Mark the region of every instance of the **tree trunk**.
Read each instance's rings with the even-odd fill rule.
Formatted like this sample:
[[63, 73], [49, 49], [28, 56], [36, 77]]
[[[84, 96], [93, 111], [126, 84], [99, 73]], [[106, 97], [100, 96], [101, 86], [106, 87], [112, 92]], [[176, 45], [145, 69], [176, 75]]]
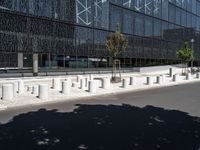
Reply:
[[[117, 62], [116, 58], [113, 59], [112, 72], [112, 76], [111, 81], [115, 83], [122, 81], [121, 80], [121, 78], [120, 65], [120, 61], [119, 64], [117, 64]], [[117, 77], [117, 69], [119, 69], [119, 77]], [[119, 65], [120, 66], [116, 66], [118, 65]]]

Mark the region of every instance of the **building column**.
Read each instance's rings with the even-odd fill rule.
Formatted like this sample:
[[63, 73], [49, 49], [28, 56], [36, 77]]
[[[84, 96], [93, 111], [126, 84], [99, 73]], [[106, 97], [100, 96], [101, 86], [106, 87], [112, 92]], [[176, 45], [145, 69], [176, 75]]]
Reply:
[[34, 53], [36, 54], [33, 54], [33, 65], [32, 70], [33, 68], [33, 74], [34, 76], [38, 76], [38, 54]]
[[23, 53], [18, 53], [18, 69], [23, 69]]

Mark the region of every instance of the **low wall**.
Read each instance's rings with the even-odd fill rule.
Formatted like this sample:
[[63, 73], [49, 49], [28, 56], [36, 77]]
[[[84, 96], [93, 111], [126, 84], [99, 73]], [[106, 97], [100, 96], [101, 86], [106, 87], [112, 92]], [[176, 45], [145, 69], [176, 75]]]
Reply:
[[171, 65], [157, 66], [143, 67], [134, 67], [133, 70], [135, 72], [145, 73], [150, 72], [165, 71], [169, 69], [170, 68], [181, 68], [181, 64], [174, 64], [176, 65]]

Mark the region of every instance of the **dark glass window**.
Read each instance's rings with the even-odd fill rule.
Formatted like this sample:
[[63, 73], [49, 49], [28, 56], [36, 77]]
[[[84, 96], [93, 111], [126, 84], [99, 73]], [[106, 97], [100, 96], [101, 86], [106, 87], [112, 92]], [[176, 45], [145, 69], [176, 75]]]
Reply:
[[162, 19], [167, 20], [168, 20], [168, 0], [162, 0]]
[[191, 27], [192, 25], [192, 17], [191, 13], [188, 13], [187, 11], [187, 27]]
[[195, 28], [196, 28], [197, 21], [197, 17], [194, 15], [192, 15], [192, 27]]
[[161, 21], [157, 19], [154, 19], [154, 36], [156, 37], [160, 37], [161, 33]]
[[192, 11], [192, 1], [195, 1], [193, 0], [187, 0], [187, 9], [188, 11]]
[[123, 20], [123, 31], [124, 33], [133, 34], [134, 22], [133, 12], [129, 11], [125, 11], [124, 9]]
[[176, 10], [174, 6], [173, 5], [169, 5], [169, 21], [175, 23], [176, 15]]
[[137, 35], [144, 35], [144, 17], [142, 15], [138, 14], [136, 14], [135, 17], [135, 28], [134, 33]]
[[197, 3], [196, 0], [192, 0], [192, 12], [196, 14], [197, 9], [195, 8], [197, 8], [196, 3]]
[[147, 17], [146, 15], [145, 20], [145, 36], [152, 36], [153, 34], [153, 30], [152, 32], [153, 28], [153, 24], [152, 26], [153, 22], [151, 17]]
[[187, 25], [187, 21], [186, 17], [187, 19], [186, 15], [186, 11], [182, 10], [181, 17], [181, 24], [182, 26], [186, 26]]
[[200, 31], [200, 17], [198, 17], [197, 21], [197, 25], [195, 26], [197, 26], [197, 30]]
[[162, 36], [164, 39], [165, 35], [167, 35], [168, 27], [168, 22], [162, 21]]
[[176, 22], [177, 24], [181, 24], [181, 9], [177, 8], [176, 9]]
[[118, 25], [121, 29], [122, 25], [122, 10], [118, 8], [113, 6], [112, 8], [111, 6], [110, 17], [110, 29], [115, 31]]
[[199, 15], [200, 17], [200, 1], [197, 1], [196, 5], [197, 3], [197, 15]]

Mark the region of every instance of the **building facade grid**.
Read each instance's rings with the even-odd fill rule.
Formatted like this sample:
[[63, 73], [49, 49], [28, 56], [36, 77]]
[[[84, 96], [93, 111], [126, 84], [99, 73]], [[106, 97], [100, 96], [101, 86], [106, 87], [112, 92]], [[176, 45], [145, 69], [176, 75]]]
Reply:
[[[17, 68], [28, 68], [32, 66], [32, 54], [37, 53], [39, 57], [39, 67], [44, 68], [103, 68], [111, 66], [111, 58], [106, 50], [105, 43], [108, 36], [111, 32], [115, 31], [117, 26], [119, 26], [123, 34], [128, 38], [129, 42], [128, 48], [123, 51], [120, 56], [122, 67], [130, 67], [180, 63], [176, 55], [176, 51], [182, 47], [185, 41], [195, 40], [194, 45], [195, 63], [198, 64], [200, 57], [200, 0], [2, 0], [0, 3], [0, 68], [10, 67]], [[23, 64], [21, 67], [19, 64]]]

